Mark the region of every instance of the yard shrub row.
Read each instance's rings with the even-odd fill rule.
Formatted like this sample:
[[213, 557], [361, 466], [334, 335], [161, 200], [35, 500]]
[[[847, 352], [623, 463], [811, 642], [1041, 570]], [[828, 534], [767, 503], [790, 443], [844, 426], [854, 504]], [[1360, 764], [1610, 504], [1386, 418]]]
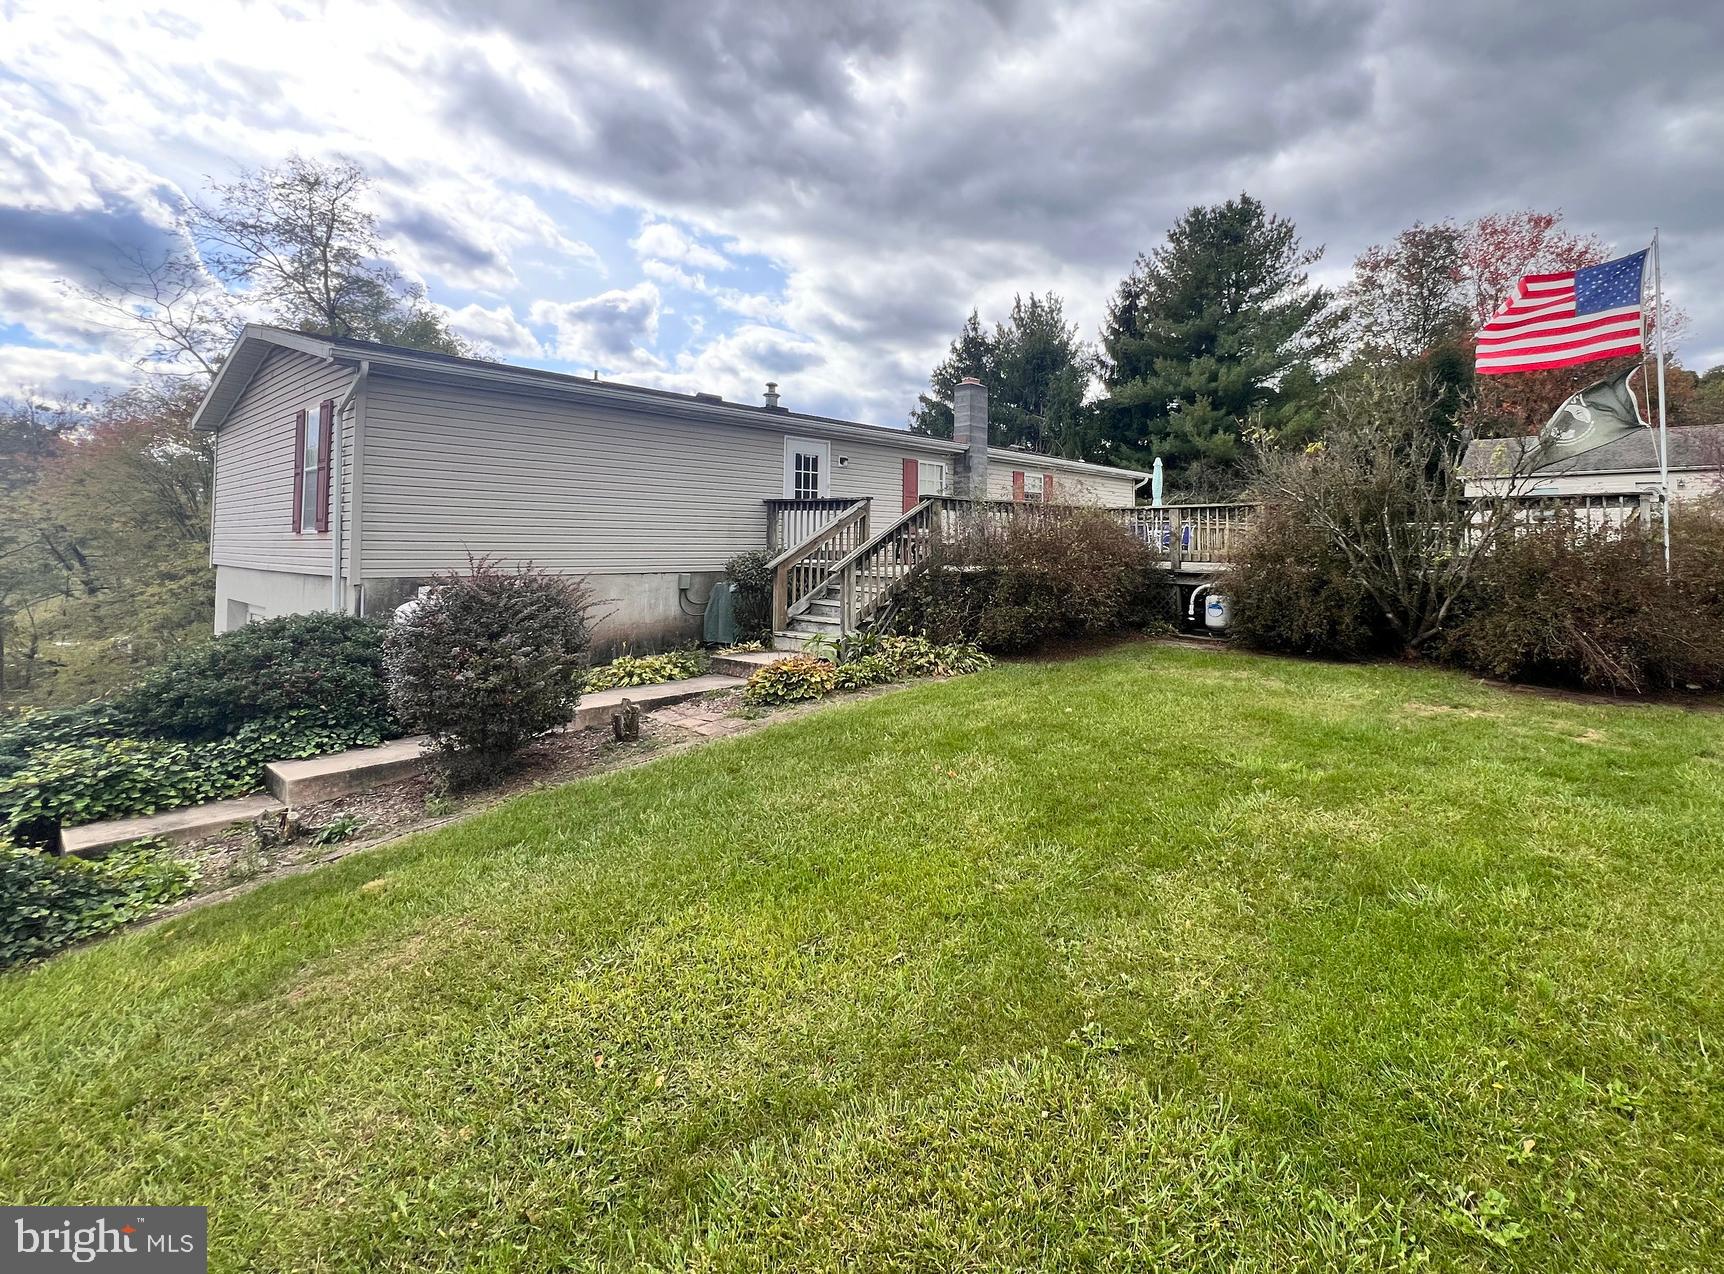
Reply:
[[401, 732], [389, 706], [382, 670], [383, 627], [375, 622], [330, 613], [267, 620], [215, 638], [176, 657], [106, 704], [20, 715], [0, 729], [0, 833], [27, 845], [51, 845], [61, 828], [153, 812], [256, 791], [267, 762], [374, 744]]
[[961, 534], [939, 537], [930, 547], [929, 568], [908, 584], [893, 623], [897, 631], [924, 633], [937, 642], [970, 641], [991, 652], [1026, 651], [1053, 639], [1099, 635], [1143, 626], [1162, 616], [1168, 589], [1148, 547], [1102, 510], [1046, 510], [1038, 516], [1017, 516], [997, 525], [979, 525]]
[[1636, 694], [1657, 689], [1724, 689], [1724, 515], [1690, 508], [1674, 519], [1671, 571], [1666, 577], [1661, 538], [1638, 529], [1574, 531], [1559, 522], [1514, 536], [1485, 561], [1443, 651], [1454, 663], [1489, 676]]
[[376, 621], [330, 612], [283, 617], [250, 624], [187, 650], [151, 672], [118, 697], [113, 708], [135, 735], [196, 741], [223, 737], [244, 724], [315, 706], [330, 720], [350, 722], [389, 732], [393, 727], [383, 665], [384, 626]]
[[319, 712], [303, 709], [274, 718], [247, 722], [226, 738], [194, 743], [160, 738], [94, 738], [37, 747], [15, 771], [0, 779], [0, 833], [22, 844], [52, 845], [60, 828], [155, 812], [248, 794], [261, 788], [263, 767], [272, 761], [310, 756], [381, 743], [386, 736], [373, 723], [329, 721]]
[[53, 857], [0, 841], [0, 970], [40, 959], [74, 943], [107, 933], [189, 893], [197, 873], [191, 863], [175, 858], [157, 842], [137, 842], [96, 861]]
[[[1661, 537], [1640, 524], [1589, 528], [1563, 518], [1506, 532], [1481, 560], [1435, 636], [1414, 654], [1486, 676], [1614, 693], [1724, 689], [1724, 511], [1690, 506], [1673, 519], [1672, 569], [1666, 577]], [[1254, 649], [1352, 660], [1399, 652], [1396, 635], [1337, 547], [1294, 507], [1270, 506], [1261, 513], [1225, 584], [1233, 606], [1233, 639]]]

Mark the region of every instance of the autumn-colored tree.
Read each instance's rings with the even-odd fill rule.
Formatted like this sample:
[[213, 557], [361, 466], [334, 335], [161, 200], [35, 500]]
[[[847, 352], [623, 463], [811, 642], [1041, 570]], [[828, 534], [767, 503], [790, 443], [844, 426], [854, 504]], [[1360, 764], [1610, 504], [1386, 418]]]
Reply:
[[22, 546], [15, 559], [3, 563], [22, 586], [7, 618], [12, 621], [11, 689], [37, 701], [72, 702], [109, 690], [168, 651], [209, 632], [213, 574], [207, 560], [208, 495], [212, 453], [208, 436], [192, 432], [189, 421], [203, 387], [186, 381], [132, 391], [68, 417], [35, 424], [33, 470], [0, 519], [0, 538]]
[[[1537, 431], [1569, 396], [1588, 385], [1631, 368], [1637, 359], [1603, 360], [1567, 368], [1475, 378], [1470, 369], [1475, 332], [1508, 300], [1523, 275], [1579, 269], [1608, 260], [1611, 252], [1598, 236], [1566, 230], [1561, 212], [1529, 210], [1480, 216], [1467, 222], [1416, 223], [1385, 245], [1374, 245], [1356, 258], [1353, 280], [1345, 295], [1350, 309], [1352, 357], [1369, 366], [1398, 365], [1426, 382], [1426, 388], [1454, 399], [1471, 390], [1480, 400], [1475, 427], [1506, 436]], [[1670, 392], [1668, 410], [1672, 423], [1688, 423], [1690, 386], [1682, 383], [1673, 357], [1666, 363]], [[1665, 303], [1666, 342], [1674, 342], [1684, 322], [1681, 313]], [[1655, 409], [1656, 389], [1646, 393], [1638, 376], [1634, 388], [1649, 412]]]

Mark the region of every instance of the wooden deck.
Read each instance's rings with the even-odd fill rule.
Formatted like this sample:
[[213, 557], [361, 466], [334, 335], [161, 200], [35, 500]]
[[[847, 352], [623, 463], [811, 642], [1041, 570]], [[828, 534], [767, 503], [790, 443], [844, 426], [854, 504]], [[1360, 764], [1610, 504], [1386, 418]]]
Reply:
[[[1056, 518], [1079, 506], [1048, 505], [1037, 502], [984, 501], [939, 496], [926, 498], [882, 527], [871, 526], [869, 502], [859, 499], [767, 500], [767, 540], [773, 551], [773, 631], [787, 637], [799, 633], [832, 637], [858, 631], [892, 608], [898, 587], [923, 567], [935, 541], [990, 532], [1021, 518]], [[1189, 586], [1225, 573], [1256, 511], [1255, 504], [1207, 504], [1199, 505], [1099, 509], [1123, 521], [1129, 531], [1156, 552], [1158, 565]]]

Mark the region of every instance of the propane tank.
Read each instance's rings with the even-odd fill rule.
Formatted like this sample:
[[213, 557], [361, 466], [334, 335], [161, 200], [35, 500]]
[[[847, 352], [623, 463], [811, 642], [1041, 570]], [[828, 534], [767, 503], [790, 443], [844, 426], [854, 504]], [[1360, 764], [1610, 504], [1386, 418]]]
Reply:
[[1210, 630], [1222, 630], [1228, 628], [1230, 621], [1230, 601], [1226, 595], [1211, 590], [1206, 601], [1204, 611], [1205, 627]]

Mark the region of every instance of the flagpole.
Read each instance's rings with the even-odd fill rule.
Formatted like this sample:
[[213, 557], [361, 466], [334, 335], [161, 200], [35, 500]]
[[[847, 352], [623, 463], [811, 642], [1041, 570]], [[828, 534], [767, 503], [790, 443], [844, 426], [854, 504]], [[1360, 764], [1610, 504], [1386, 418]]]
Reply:
[[1657, 341], [1657, 374], [1659, 397], [1659, 439], [1658, 443], [1662, 513], [1663, 550], [1667, 577], [1671, 566], [1670, 509], [1671, 505], [1668, 464], [1668, 443], [1666, 413], [1665, 356], [1665, 325], [1662, 304], [1660, 242], [1659, 229], [1655, 227], [1652, 243], [1652, 254], [1655, 295], [1654, 318]]

